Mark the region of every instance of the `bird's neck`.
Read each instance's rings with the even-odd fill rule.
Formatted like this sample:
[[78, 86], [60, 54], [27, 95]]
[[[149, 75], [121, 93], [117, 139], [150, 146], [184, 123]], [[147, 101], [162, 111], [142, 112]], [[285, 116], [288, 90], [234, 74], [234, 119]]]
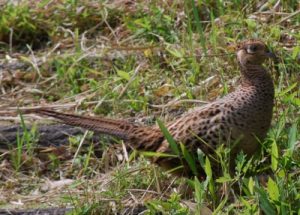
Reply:
[[270, 75], [262, 65], [240, 65], [241, 69], [241, 74], [242, 80], [241, 85], [244, 86], [259, 86], [257, 87], [264, 85], [273, 85], [272, 83], [272, 79]]

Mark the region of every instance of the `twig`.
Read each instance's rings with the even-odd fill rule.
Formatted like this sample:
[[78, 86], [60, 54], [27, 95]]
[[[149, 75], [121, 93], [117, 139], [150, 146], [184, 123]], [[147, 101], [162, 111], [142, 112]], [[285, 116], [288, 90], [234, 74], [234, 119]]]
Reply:
[[129, 160], [128, 152], [124, 143], [124, 141], [122, 141], [122, 148], [124, 156], [126, 162], [130, 161]]
[[155, 194], [159, 195], [160, 193], [159, 192], [147, 189], [148, 190], [142, 189], [126, 189], [127, 191], [138, 192], [142, 192]]
[[160, 105], [150, 105], [151, 107], [158, 108], [164, 108], [172, 106], [176, 106], [182, 103], [195, 103], [206, 104], [210, 102], [200, 100], [192, 99], [184, 99], [182, 100], [173, 100], [167, 103], [168, 104]]
[[71, 167], [73, 167], [75, 160], [76, 159], [83, 144], [85, 139], [86, 139], [86, 137], [89, 131], [87, 130], [86, 130], [83, 136], [80, 141], [80, 143], [74, 155], [71, 165]]
[[300, 13], [300, 10], [296, 11], [288, 16], [282, 19], [278, 22], [274, 25], [276, 25], [280, 24], [285, 21], [293, 17], [294, 16], [295, 16]]
[[29, 45], [26, 45], [31, 54], [32, 57], [32, 61], [29, 60], [29, 61], [35, 69], [37, 72], [40, 78], [44, 78], [43, 77], [40, 71], [38, 66], [37, 59], [35, 56], [33, 51]]
[[118, 45], [119, 43], [119, 41], [115, 33], [115, 32], [109, 24], [105, 18], [104, 22], [107, 26], [111, 32], [117, 43]]
[[289, 14], [291, 13], [281, 12], [267, 11], [258, 11], [260, 12], [255, 12], [252, 14], [257, 15], [263, 14], [268, 15], [279, 15], [284, 16]]

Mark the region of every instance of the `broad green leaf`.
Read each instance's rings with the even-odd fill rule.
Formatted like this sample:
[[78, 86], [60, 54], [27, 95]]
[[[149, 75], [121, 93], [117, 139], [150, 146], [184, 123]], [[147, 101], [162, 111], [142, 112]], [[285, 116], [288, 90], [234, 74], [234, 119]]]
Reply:
[[290, 101], [292, 104], [297, 106], [300, 107], [300, 99], [298, 98], [292, 98]]
[[216, 178], [216, 182], [220, 183], [231, 182], [233, 179], [230, 177], [221, 177], [217, 179]]
[[201, 185], [201, 184], [197, 177], [195, 177], [194, 184], [195, 188], [195, 192], [196, 202], [201, 206], [202, 201], [203, 203], [203, 197], [202, 199], [204, 191], [202, 186]]
[[205, 155], [203, 151], [199, 148], [197, 149], [198, 161], [199, 161], [202, 168], [204, 169], [205, 167], [205, 163], [204, 159]]
[[246, 19], [246, 22], [249, 28], [255, 29], [256, 28], [256, 24], [257, 22], [252, 19]]
[[296, 45], [293, 50], [292, 54], [292, 58], [295, 59], [297, 58], [300, 53], [300, 46], [298, 45], [299, 46]]
[[217, 197], [216, 196], [214, 185], [214, 182], [212, 176], [212, 171], [210, 161], [208, 157], [206, 157], [205, 162], [205, 172], [207, 176], [208, 185], [210, 193], [212, 196], [215, 201]]
[[268, 193], [271, 199], [275, 201], [279, 201], [279, 190], [277, 185], [275, 181], [272, 181], [274, 180], [270, 177], [268, 181], [267, 188]]
[[208, 157], [206, 157], [205, 162], [205, 172], [208, 177], [212, 178], [212, 171], [210, 161]]
[[277, 177], [283, 178], [287, 175], [286, 174], [284, 170], [282, 169], [280, 170], [279, 170], [277, 174], [279, 176]]
[[122, 78], [128, 81], [130, 78], [130, 77], [129, 73], [126, 72], [121, 70], [117, 70], [117, 74]]
[[255, 193], [254, 192], [254, 184], [255, 186], [253, 178], [251, 176], [248, 183], [248, 188], [251, 194]]

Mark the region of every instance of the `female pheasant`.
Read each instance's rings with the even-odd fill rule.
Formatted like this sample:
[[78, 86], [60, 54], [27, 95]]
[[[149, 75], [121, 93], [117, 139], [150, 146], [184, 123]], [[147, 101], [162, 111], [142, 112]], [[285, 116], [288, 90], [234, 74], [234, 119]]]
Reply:
[[[238, 46], [237, 53], [237, 59], [240, 67], [241, 77], [241, 82], [239, 86], [235, 91], [220, 99], [190, 111], [174, 121], [166, 124], [167, 129], [176, 141], [184, 144], [190, 153], [196, 154], [198, 148], [202, 150], [207, 156], [213, 156], [215, 150], [221, 143], [228, 147], [232, 144], [231, 151], [230, 165], [233, 166], [236, 154], [242, 150], [245, 153], [250, 156], [259, 148], [259, 141], [264, 139], [271, 124], [274, 95], [274, 88], [271, 76], [262, 65], [267, 58], [275, 56], [268, 49], [264, 43], [258, 40], [250, 40], [242, 43]], [[123, 139], [128, 146], [134, 149], [148, 151], [164, 153], [172, 153], [169, 144], [158, 126], [141, 126], [126, 121], [120, 120], [82, 116], [61, 113], [45, 109], [33, 109], [25, 112], [35, 113], [41, 115], [46, 115], [60, 120], [66, 124], [82, 127], [93, 131], [115, 136]], [[159, 157], [152, 161], [168, 169], [171, 169], [181, 164], [180, 159], [174, 158]], [[184, 176], [189, 176], [191, 172], [185, 164], [181, 171], [177, 172]], [[199, 164], [199, 172], [203, 172]]]

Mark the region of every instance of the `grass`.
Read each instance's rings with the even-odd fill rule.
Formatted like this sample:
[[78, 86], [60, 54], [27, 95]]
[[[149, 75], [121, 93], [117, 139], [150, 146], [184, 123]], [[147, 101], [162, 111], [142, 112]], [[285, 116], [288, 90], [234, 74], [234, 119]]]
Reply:
[[[299, 3], [295, 0], [283, 1], [278, 5], [273, 1], [262, 2], [258, 1], [114, 1], [44, 1], [35, 2], [27, 1], [14, 5], [7, 2], [0, 10], [0, 64], [4, 69], [1, 77], [1, 112], [8, 108], [41, 105], [50, 106], [69, 107], [68, 111], [134, 120], [141, 119], [146, 124], [153, 124], [157, 118], [167, 122], [190, 108], [198, 105], [195, 101], [211, 101], [230, 92], [237, 84], [238, 68], [231, 46], [241, 40], [251, 38], [262, 38], [279, 57], [277, 64], [269, 63], [265, 66], [271, 71], [276, 87], [276, 104], [271, 128], [266, 139], [261, 143], [263, 150], [249, 161], [242, 153], [237, 158], [235, 176], [228, 174], [228, 149], [220, 146], [216, 153], [222, 167], [222, 177], [212, 179], [210, 160], [199, 151], [197, 158], [192, 157], [183, 145], [170, 144], [176, 156], [182, 155], [196, 175], [196, 165], [202, 165], [208, 177], [202, 183], [195, 178], [189, 179], [175, 178], [150, 163], [146, 158], [154, 155], [148, 152], [131, 152], [128, 157], [122, 148], [110, 147], [111, 142], [121, 142], [103, 137], [98, 145], [93, 143], [79, 147], [82, 138], [89, 138], [91, 134], [81, 137], [71, 137], [65, 149], [45, 149], [41, 151], [36, 144], [35, 126], [32, 131], [24, 130], [23, 136], [18, 136], [17, 147], [0, 155], [0, 163], [4, 173], [0, 175], [0, 208], [20, 208], [47, 207], [46, 201], [57, 206], [72, 206], [76, 209], [70, 214], [108, 214], [124, 211], [130, 212], [130, 206], [145, 205], [146, 214], [187, 214], [212, 212], [216, 214], [300, 214], [300, 192], [299, 113], [300, 101], [299, 78], [300, 64]], [[271, 175], [262, 187], [258, 176], [264, 173]], [[30, 119], [25, 115], [21, 120], [23, 128]], [[164, 134], [172, 144], [172, 137], [164, 130]], [[46, 186], [49, 181], [60, 185]], [[224, 196], [217, 193], [225, 187]], [[163, 131], [163, 124], [159, 123]]]

